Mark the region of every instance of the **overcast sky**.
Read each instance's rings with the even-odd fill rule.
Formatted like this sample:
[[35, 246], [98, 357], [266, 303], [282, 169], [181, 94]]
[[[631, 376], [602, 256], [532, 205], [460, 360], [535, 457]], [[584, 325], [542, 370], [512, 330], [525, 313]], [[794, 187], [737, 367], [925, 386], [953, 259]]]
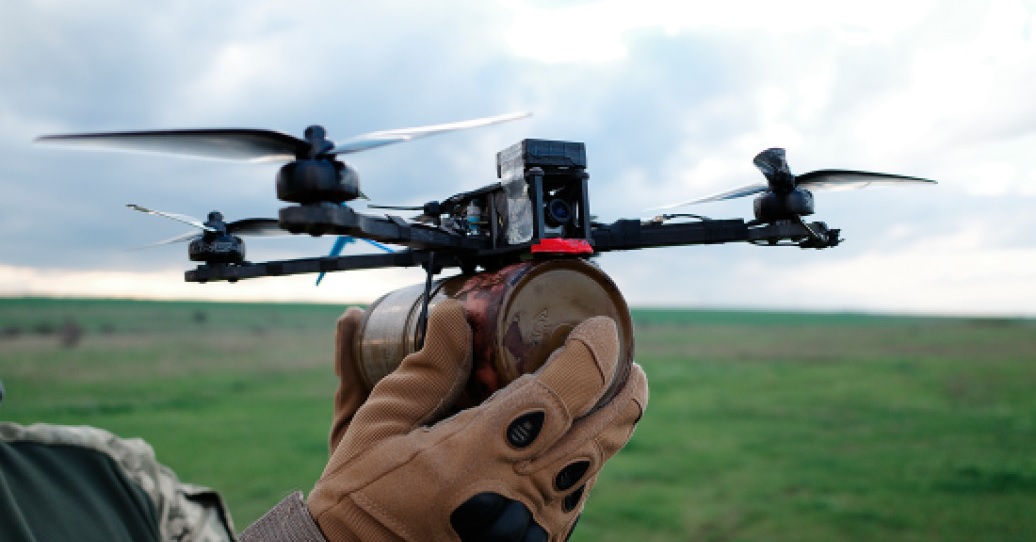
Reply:
[[[177, 223], [125, 210], [126, 202], [202, 217], [213, 208], [235, 218], [276, 216], [275, 165], [208, 161], [151, 155], [78, 151], [31, 144], [41, 134], [136, 129], [219, 127], [269, 128], [300, 136], [307, 124], [322, 123], [334, 141], [368, 131], [446, 122], [516, 111], [533, 111], [533, 118], [352, 155], [367, 194], [378, 203], [417, 204], [495, 181], [495, 152], [527, 136], [587, 143], [593, 212], [603, 221], [649, 216], [645, 209], [763, 180], [750, 159], [766, 147], [785, 147], [793, 172], [842, 167], [934, 178], [941, 184], [817, 193], [817, 218], [843, 230], [844, 245], [823, 251], [733, 245], [660, 249], [604, 255], [599, 261], [634, 305], [1036, 316], [1036, 24], [1036, 1], [707, 2], [387, 1], [179, 2], [17, 0], [0, 7], [0, 295], [108, 295], [163, 298], [369, 301], [394, 288], [421, 280], [420, 270], [336, 273], [315, 289], [312, 276], [267, 278], [232, 284], [188, 284], [181, 277], [188, 264], [184, 245], [126, 250], [184, 232]], [[328, 250], [333, 240], [293, 237], [250, 241], [249, 260], [316, 256]], [[751, 218], [751, 198], [687, 209], [716, 218]]]

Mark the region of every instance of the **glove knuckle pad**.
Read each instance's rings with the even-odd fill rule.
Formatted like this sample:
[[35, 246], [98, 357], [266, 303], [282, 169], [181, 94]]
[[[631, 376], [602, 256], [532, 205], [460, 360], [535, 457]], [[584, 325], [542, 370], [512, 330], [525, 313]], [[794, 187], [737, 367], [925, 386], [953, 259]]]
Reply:
[[554, 486], [557, 491], [562, 492], [566, 491], [572, 488], [575, 484], [581, 480], [591, 466], [591, 462], [587, 460], [581, 460], [569, 464], [560, 471], [555, 477], [554, 482]]
[[585, 484], [563, 498], [562, 503], [562, 510], [567, 513], [573, 511], [579, 504], [583, 496], [585, 489]]
[[503, 455], [517, 459], [525, 459], [536, 457], [551, 446], [571, 428], [571, 418], [568, 414], [564, 404], [551, 390], [534, 379], [528, 379], [521, 385], [495, 398], [491, 403], [482, 405], [484, 415], [480, 424], [484, 427], [495, 427], [503, 447], [499, 449]]
[[524, 448], [532, 444], [534, 440], [538, 437], [543, 426], [545, 415], [544, 411], [533, 411], [521, 415], [509, 424], [506, 433], [506, 439], [511, 446], [517, 448]]

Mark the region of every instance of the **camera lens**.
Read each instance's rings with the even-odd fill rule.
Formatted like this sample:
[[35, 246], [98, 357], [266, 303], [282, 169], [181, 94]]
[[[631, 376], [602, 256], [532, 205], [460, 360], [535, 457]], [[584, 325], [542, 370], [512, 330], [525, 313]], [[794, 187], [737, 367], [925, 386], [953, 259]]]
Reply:
[[547, 212], [547, 221], [553, 226], [558, 226], [566, 224], [571, 220], [572, 216], [571, 208], [568, 203], [560, 199], [553, 199], [548, 202], [546, 210]]

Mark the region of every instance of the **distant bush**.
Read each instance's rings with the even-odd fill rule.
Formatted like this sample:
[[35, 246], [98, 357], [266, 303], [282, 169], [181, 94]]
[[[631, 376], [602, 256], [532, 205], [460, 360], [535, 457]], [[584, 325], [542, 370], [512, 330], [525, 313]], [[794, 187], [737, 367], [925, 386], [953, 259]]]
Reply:
[[49, 322], [40, 322], [35, 324], [32, 329], [33, 333], [40, 335], [50, 335], [54, 333], [57, 329], [53, 323]]
[[67, 318], [58, 331], [59, 341], [62, 346], [66, 348], [73, 348], [78, 345], [82, 338], [84, 331], [81, 325], [73, 318]]

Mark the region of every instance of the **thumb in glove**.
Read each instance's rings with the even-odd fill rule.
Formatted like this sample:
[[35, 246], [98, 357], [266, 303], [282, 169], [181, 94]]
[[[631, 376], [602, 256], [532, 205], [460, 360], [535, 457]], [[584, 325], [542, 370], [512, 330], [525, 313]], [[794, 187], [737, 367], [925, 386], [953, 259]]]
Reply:
[[361, 326], [364, 316], [364, 310], [351, 306], [338, 320], [336, 324], [334, 367], [339, 383], [334, 399], [334, 408], [329, 441], [331, 453], [335, 449], [351, 423], [356, 412], [370, 394], [364, 384], [354, 357], [353, 345], [357, 331]]

